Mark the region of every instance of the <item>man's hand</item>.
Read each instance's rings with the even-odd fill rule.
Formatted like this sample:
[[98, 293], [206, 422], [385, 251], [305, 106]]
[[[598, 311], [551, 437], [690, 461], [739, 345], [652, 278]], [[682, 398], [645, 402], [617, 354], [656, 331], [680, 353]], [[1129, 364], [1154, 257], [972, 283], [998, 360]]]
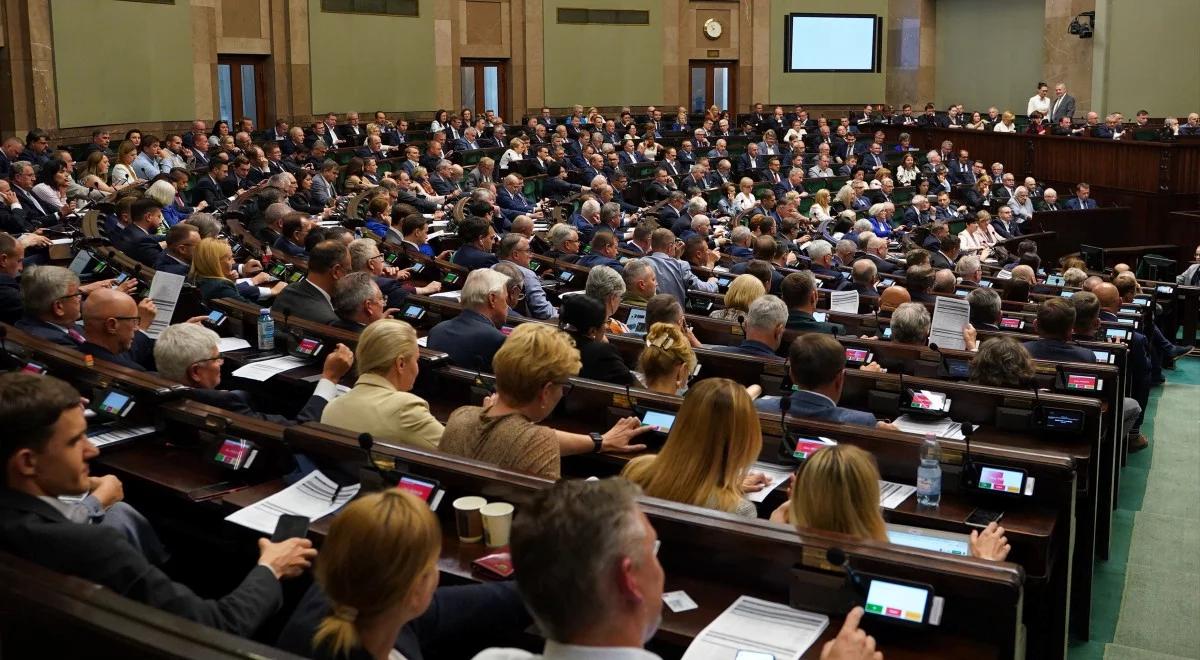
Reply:
[[46, 247], [52, 244], [51, 239], [41, 235], [33, 233], [28, 233], [20, 235], [17, 240], [20, 244], [27, 248], [34, 247]]
[[982, 532], [974, 529], [971, 533], [969, 543], [970, 556], [993, 561], [1004, 561], [1008, 555], [1011, 549], [1005, 536], [1005, 529], [992, 521]]
[[843, 625], [836, 638], [825, 643], [820, 654], [820, 660], [883, 660], [883, 654], [876, 650], [876, 640], [859, 628], [859, 624], [864, 614], [864, 610], [860, 607], [854, 607], [846, 616]]
[[325, 360], [322, 375], [322, 377], [337, 384], [341, 379], [349, 370], [354, 362], [354, 354], [348, 347], [343, 344], [339, 343], [334, 351], [329, 354]]
[[259, 272], [250, 278], [251, 283], [257, 286], [270, 283], [272, 277], [267, 273], [263, 272]]
[[969, 323], [964, 326], [962, 333], [966, 349], [967, 351], [975, 351], [977, 346], [976, 340], [977, 336], [977, 330]]
[[317, 550], [313, 548], [310, 540], [294, 538], [278, 543], [273, 543], [264, 538], [260, 538], [258, 542], [260, 553], [259, 565], [264, 566], [271, 570], [277, 579], [281, 579], [299, 576], [305, 570], [311, 567], [312, 561], [317, 555]]
[[883, 421], [877, 421], [875, 427], [880, 430], [899, 431], [898, 427], [891, 423]]
[[189, 317], [184, 323], [197, 324], [202, 324], [208, 319], [208, 315], [198, 315], [200, 316]]
[[878, 363], [873, 362], [871, 363], [862, 365], [859, 369], [861, 371], [873, 372], [877, 373], [881, 373], [885, 371]]
[[436, 258], [439, 260], [447, 261], [451, 258], [453, 254], [453, 250], [445, 250], [438, 254]]
[[96, 497], [102, 507], [106, 510], [116, 503], [122, 501], [124, 496], [123, 491], [123, 486], [120, 480], [114, 475], [108, 475], [101, 477], [89, 477], [89, 486], [90, 494]]
[[442, 285], [440, 281], [433, 281], [425, 286], [416, 288], [415, 292], [420, 295], [429, 295], [440, 291]]
[[194, 208], [196, 212], [202, 211], [208, 207], [208, 203], [207, 200], [201, 200]]
[[72, 201], [73, 202], [68, 202], [61, 207], [60, 212], [60, 216], [66, 217], [74, 213], [76, 209], [76, 204]]
[[645, 450], [645, 444], [630, 444], [635, 437], [652, 429], [649, 425], [643, 426], [636, 417], [627, 417], [617, 421], [609, 431], [603, 434], [603, 439], [601, 451], [605, 453], [630, 453]]
[[0, 192], [0, 200], [2, 200], [6, 206], [10, 207], [18, 203], [18, 198], [12, 190]]
[[138, 303], [137, 308], [139, 319], [139, 327], [144, 331], [148, 329], [154, 320], [157, 312], [156, 306], [151, 298], [145, 297]]

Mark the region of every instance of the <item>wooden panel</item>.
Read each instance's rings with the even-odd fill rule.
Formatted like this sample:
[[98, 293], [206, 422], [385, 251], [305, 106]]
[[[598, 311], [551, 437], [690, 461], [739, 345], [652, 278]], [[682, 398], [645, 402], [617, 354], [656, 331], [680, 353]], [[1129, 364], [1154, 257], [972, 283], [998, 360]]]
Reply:
[[483, 0], [467, 0], [465, 11], [466, 22], [465, 36], [467, 45], [480, 45], [503, 46], [503, 24], [501, 12], [502, 6], [499, 2]]
[[221, 6], [222, 26], [222, 36], [227, 37], [250, 38], [262, 38], [262, 25], [260, 7], [258, 2], [249, 2], [245, 0], [222, 0]]

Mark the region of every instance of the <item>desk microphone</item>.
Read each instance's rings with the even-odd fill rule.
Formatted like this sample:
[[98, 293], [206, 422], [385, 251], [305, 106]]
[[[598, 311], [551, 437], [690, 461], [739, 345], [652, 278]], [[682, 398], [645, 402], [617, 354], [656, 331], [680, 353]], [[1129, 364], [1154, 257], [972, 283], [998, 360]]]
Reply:
[[839, 548], [833, 547], [826, 550], [826, 559], [829, 564], [843, 569], [850, 584], [858, 594], [865, 598], [867, 594], [866, 583], [850, 565], [849, 558], [844, 551]]

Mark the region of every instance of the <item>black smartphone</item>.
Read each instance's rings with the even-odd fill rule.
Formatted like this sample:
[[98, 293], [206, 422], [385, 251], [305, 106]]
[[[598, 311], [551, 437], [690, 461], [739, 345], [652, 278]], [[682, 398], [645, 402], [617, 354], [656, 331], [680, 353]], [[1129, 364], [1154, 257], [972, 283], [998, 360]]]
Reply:
[[965, 523], [970, 526], [982, 529], [987, 527], [990, 523], [999, 521], [1004, 516], [1003, 512], [977, 508], [967, 517]]
[[306, 538], [310, 522], [309, 517], [290, 514], [281, 514], [270, 540], [274, 543], [278, 543], [291, 538]]

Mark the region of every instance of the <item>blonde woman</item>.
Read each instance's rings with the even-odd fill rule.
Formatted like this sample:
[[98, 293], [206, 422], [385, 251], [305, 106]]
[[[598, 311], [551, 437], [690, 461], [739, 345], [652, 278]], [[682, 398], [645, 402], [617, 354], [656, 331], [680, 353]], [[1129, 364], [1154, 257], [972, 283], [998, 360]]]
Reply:
[[133, 170], [132, 164], [137, 156], [137, 148], [132, 141], [125, 140], [119, 145], [117, 153], [117, 164], [113, 166], [110, 178], [112, 187], [117, 190], [142, 182]]
[[[689, 340], [678, 324], [668, 323], [654, 323], [646, 336], [646, 346], [639, 357], [638, 367], [644, 377], [645, 389], [664, 394], [683, 396], [689, 379], [695, 370], [697, 360]], [[762, 394], [761, 386], [754, 384], [746, 387], [746, 391], [751, 398], [756, 398]]]
[[333, 520], [315, 570], [315, 580], [329, 601], [329, 614], [322, 620], [311, 641], [309, 656], [323, 660], [346, 659], [396, 660], [404, 657], [393, 647], [404, 626], [424, 613], [429, 607], [438, 583], [439, 573], [437, 563], [441, 548], [441, 528], [428, 504], [411, 494], [394, 488], [363, 496], [349, 503]]
[[881, 167], [876, 169], [873, 177], [868, 186], [872, 189], [881, 189], [883, 181], [892, 177], [892, 171], [886, 167]]
[[1001, 122], [997, 123], [993, 128], [993, 132], [1012, 133], [1016, 131], [1014, 124], [1015, 117], [1013, 113], [1006, 110], [1002, 115]]
[[858, 196], [856, 189], [852, 184], [848, 183], [840, 188], [835, 197], [834, 202], [834, 207], [844, 210], [853, 210]]
[[[862, 449], [851, 445], [840, 444], [822, 449], [811, 456], [797, 474], [791, 490], [791, 499], [772, 514], [772, 522], [793, 524], [798, 530], [820, 530], [845, 534], [859, 539], [888, 543], [887, 531], [879, 504], [879, 482], [881, 477], [873, 457]], [[970, 539], [970, 556], [1002, 562], [1011, 550], [1002, 527], [992, 523], [982, 532], [972, 531]]]
[[965, 253], [978, 251], [985, 252], [999, 241], [1003, 240], [991, 225], [991, 214], [984, 209], [976, 213], [975, 221], [967, 225], [958, 235], [960, 243], [960, 250]]
[[642, 487], [646, 495], [754, 518], [758, 516], [756, 506], [744, 497], [746, 493], [760, 490], [768, 483], [764, 475], [748, 473], [763, 447], [758, 416], [744, 387], [727, 378], [709, 378], [700, 382], [688, 392], [662, 449], [658, 454], [636, 457], [622, 470], [622, 476]]
[[830, 198], [830, 193], [828, 189], [822, 188], [813, 195], [813, 203], [810, 208], [809, 213], [809, 217], [816, 222], [824, 222], [831, 219], [833, 213]]
[[501, 172], [507, 172], [512, 162], [519, 161], [524, 159], [527, 146], [524, 140], [520, 137], [516, 137], [511, 140], [509, 144], [509, 149], [505, 151], [501, 158], [498, 166]]
[[[230, 247], [224, 239], [214, 238], [206, 238], [201, 240], [194, 250], [189, 275], [205, 301], [221, 298], [228, 298], [253, 304], [259, 301], [245, 299], [236, 288], [233, 272], [236, 265]], [[278, 282], [270, 289], [266, 290], [271, 295], [277, 295], [287, 284], [283, 282]]]
[[755, 276], [747, 273], [737, 276], [730, 285], [724, 297], [724, 308], [715, 310], [709, 314], [711, 318], [729, 321], [737, 321], [739, 316], [747, 315], [750, 304], [767, 293], [762, 282]]
[[739, 191], [734, 199], [734, 204], [735, 214], [755, 207], [759, 204], [753, 193], [753, 187], [754, 183], [752, 179], [748, 177], [742, 177], [738, 183]]
[[406, 322], [384, 318], [371, 323], [362, 331], [355, 352], [355, 363], [359, 376], [350, 392], [329, 403], [322, 413], [321, 422], [357, 433], [369, 433], [378, 440], [427, 449], [438, 449], [444, 427], [431, 415], [427, 401], [410, 393], [419, 373], [419, 350], [416, 331]]
[[496, 392], [483, 406], [462, 406], [449, 416], [441, 442], [441, 451], [494, 464], [502, 468], [557, 480], [561, 474], [560, 456], [596, 452], [624, 453], [644, 450], [644, 445], [632, 444], [633, 438], [648, 430], [634, 417], [620, 419], [609, 431], [595, 436], [565, 432], [539, 424], [553, 411], [570, 387], [570, 378], [577, 375], [581, 368], [580, 355], [569, 335], [555, 328], [541, 324], [527, 323], [516, 327], [493, 358]]

